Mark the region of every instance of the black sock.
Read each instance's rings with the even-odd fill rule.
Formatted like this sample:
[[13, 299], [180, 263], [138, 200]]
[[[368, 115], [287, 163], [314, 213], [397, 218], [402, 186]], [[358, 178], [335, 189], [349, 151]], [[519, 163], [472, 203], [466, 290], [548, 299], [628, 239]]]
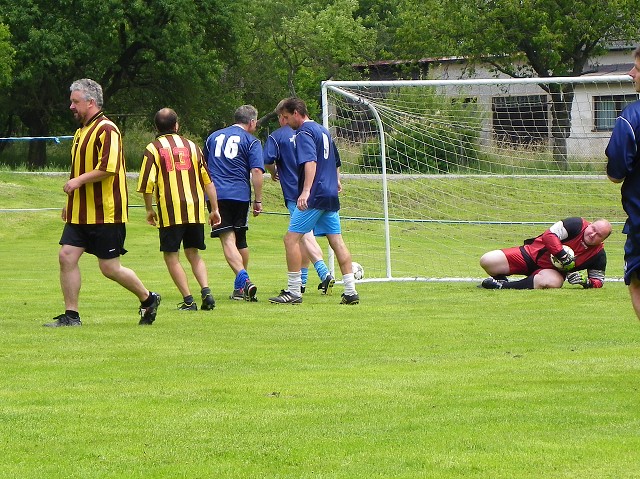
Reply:
[[211, 290], [209, 287], [205, 287], [201, 289], [201, 294], [202, 298], [204, 298], [208, 295], [211, 294]]
[[154, 297], [152, 293], [153, 292], [149, 292], [149, 295], [147, 299], [141, 303], [142, 308], [143, 307], [147, 307], [151, 305], [153, 303]]
[[508, 276], [504, 274], [500, 274], [498, 275], [494, 275], [493, 278], [500, 281], [508, 281]]
[[534, 276], [532, 275], [520, 280], [516, 281], [504, 282], [502, 285], [502, 289], [534, 289]]
[[65, 313], [67, 316], [72, 318], [73, 319], [79, 319], [80, 317], [78, 312], [73, 310], [66, 310]]
[[184, 302], [184, 303], [189, 305], [193, 303], [194, 299], [192, 295], [188, 295], [183, 298]]

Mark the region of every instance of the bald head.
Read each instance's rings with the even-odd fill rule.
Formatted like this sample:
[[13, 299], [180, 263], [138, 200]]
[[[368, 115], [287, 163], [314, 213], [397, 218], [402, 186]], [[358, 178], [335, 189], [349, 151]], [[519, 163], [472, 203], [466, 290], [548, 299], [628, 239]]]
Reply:
[[178, 118], [176, 113], [173, 109], [169, 108], [163, 108], [157, 112], [154, 118], [154, 122], [157, 130], [160, 133], [172, 133], [177, 132]]
[[609, 221], [605, 219], [598, 219], [592, 223], [585, 229], [584, 234], [584, 242], [589, 246], [594, 246], [602, 243], [607, 238], [608, 238], [612, 231], [612, 227]]

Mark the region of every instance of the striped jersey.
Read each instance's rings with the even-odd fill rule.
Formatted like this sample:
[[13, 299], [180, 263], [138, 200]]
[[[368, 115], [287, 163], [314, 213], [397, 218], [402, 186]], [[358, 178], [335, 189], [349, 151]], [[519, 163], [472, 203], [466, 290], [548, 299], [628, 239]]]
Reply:
[[158, 211], [159, 227], [187, 224], [206, 224], [209, 216], [205, 212], [206, 202], [204, 188], [211, 180], [205, 166], [203, 154], [200, 148], [191, 141], [177, 134], [162, 134], [147, 146], [144, 155], [137, 190], [141, 193], [154, 193]]
[[103, 112], [99, 112], [86, 125], [79, 128], [75, 133], [71, 153], [72, 158], [70, 178], [72, 179], [92, 170], [99, 170], [112, 173], [109, 177], [97, 182], [84, 184], [67, 197], [66, 213], [67, 223], [84, 224], [126, 223], [128, 219], [128, 196], [126, 180], [126, 170], [120, 131], [114, 123], [105, 116]]

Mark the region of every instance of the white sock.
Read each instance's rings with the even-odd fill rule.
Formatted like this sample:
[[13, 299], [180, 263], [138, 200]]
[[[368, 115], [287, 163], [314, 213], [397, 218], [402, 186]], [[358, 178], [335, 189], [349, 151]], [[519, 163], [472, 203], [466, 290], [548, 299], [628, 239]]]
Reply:
[[292, 295], [300, 297], [301, 295], [301, 271], [295, 272], [288, 272], [288, 290]]
[[353, 273], [348, 273], [350, 274], [344, 274], [342, 278], [343, 279], [344, 287], [344, 294], [350, 296], [351, 296], [358, 293], [357, 292], [355, 286], [355, 281]]

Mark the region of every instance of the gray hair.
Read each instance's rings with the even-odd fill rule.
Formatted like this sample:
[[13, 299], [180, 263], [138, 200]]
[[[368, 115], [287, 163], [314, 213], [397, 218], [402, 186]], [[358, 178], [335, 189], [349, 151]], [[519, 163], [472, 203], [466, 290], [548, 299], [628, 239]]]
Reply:
[[94, 100], [96, 104], [99, 108], [102, 108], [103, 102], [103, 94], [102, 87], [98, 83], [90, 79], [86, 78], [84, 79], [76, 80], [71, 84], [70, 89], [71, 92], [76, 91], [81, 91], [84, 95], [84, 100]]
[[235, 112], [234, 117], [234, 121], [239, 124], [247, 125], [253, 120], [257, 120], [258, 111], [254, 106], [250, 105], [241, 105]]

